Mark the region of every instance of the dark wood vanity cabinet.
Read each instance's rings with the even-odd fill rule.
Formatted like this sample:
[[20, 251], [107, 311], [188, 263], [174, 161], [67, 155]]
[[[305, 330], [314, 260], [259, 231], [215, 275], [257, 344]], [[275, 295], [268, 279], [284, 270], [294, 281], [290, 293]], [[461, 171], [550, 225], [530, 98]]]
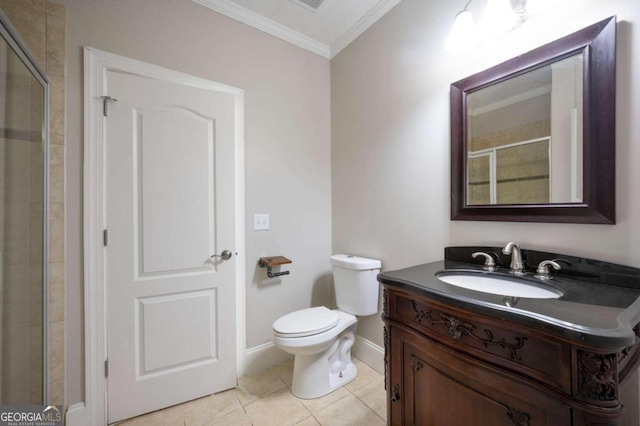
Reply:
[[385, 285], [383, 310], [385, 354], [385, 382], [388, 398], [388, 424], [393, 425], [442, 426], [476, 426], [613, 425], [638, 426], [637, 344], [628, 348], [609, 348], [584, 346], [521, 324], [478, 314], [435, 301], [423, 295]]

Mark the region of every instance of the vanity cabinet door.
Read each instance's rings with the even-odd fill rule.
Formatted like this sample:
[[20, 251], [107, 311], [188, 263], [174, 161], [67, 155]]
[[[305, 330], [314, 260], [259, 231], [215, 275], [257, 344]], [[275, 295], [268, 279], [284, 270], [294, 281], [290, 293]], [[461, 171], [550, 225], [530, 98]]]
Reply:
[[491, 366], [460, 354], [431, 340], [418, 335], [412, 331], [391, 325], [389, 329], [390, 340], [389, 379], [388, 389], [390, 394], [389, 421], [391, 425], [448, 426], [503, 426], [522, 425], [535, 426], [571, 424], [571, 410], [542, 392]]

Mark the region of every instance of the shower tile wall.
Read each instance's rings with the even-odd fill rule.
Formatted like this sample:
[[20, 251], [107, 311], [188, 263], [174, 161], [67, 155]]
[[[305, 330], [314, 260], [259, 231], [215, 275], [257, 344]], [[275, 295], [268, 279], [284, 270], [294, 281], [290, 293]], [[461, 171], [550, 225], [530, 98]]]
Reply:
[[547, 119], [507, 129], [481, 136], [474, 137], [470, 142], [472, 151], [476, 151], [533, 139], [543, 137], [548, 137], [551, 133], [551, 121]]
[[[66, 14], [65, 7], [46, 0], [0, 0], [0, 8], [8, 17], [42, 68], [46, 70], [50, 83], [50, 130], [49, 219], [49, 384], [50, 391], [48, 403], [64, 404], [64, 301], [65, 297], [64, 254], [64, 165], [66, 46], [65, 36]], [[15, 179], [27, 179], [32, 182], [27, 196], [31, 197], [42, 183], [35, 175], [29, 175], [30, 166], [36, 165], [40, 154], [35, 143], [29, 143], [29, 149], [11, 147], [1, 150], [15, 157], [12, 161], [18, 161], [25, 166]], [[40, 313], [34, 310], [27, 313], [26, 317], [20, 317], [19, 321], [28, 321], [30, 331], [29, 335], [11, 336], [13, 340], [2, 339], [5, 344], [28, 349], [30, 356], [39, 352], [40, 339], [35, 338], [42, 329]], [[14, 297], [30, 298], [31, 305], [41, 305], [37, 297], [42, 297], [36, 289], [42, 284], [37, 263], [12, 269], [11, 273], [29, 281], [30, 290]], [[19, 207], [9, 209], [10, 214], [21, 214], [22, 226], [27, 226], [34, 236], [38, 231], [42, 209], [33, 208], [28, 212], [21, 211]], [[28, 389], [33, 395], [32, 400], [39, 391], [36, 377], [30, 377]], [[35, 238], [23, 250], [33, 253], [40, 249]], [[3, 189], [5, 202], [12, 187], [7, 180]], [[5, 139], [3, 143], [14, 143]]]

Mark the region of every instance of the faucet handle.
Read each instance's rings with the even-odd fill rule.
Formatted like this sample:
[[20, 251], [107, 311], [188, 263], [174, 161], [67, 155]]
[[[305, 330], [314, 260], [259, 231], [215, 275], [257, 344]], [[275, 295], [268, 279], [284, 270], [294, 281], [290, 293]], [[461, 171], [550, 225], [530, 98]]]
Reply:
[[485, 262], [483, 268], [484, 270], [491, 271], [489, 272], [496, 270], [495, 266], [496, 266], [494, 258], [489, 254], [484, 252], [476, 252], [472, 254], [472, 258], [475, 258], [479, 256], [484, 256], [485, 258]]
[[555, 261], [551, 260], [544, 260], [538, 265], [535, 277], [544, 280], [552, 279], [550, 271], [549, 266], [551, 266], [556, 270], [560, 270], [561, 266]]

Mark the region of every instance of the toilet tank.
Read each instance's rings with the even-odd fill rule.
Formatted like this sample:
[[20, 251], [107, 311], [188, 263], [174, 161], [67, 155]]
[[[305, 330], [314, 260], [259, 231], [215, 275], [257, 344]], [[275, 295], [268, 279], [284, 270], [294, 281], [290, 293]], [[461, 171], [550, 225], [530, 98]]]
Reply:
[[337, 305], [340, 310], [355, 315], [362, 316], [373, 315], [378, 312], [378, 308], [379, 284], [377, 280], [377, 276], [380, 272], [381, 264], [379, 260], [365, 258], [344, 254], [337, 254], [330, 257], [333, 269], [333, 273], [335, 292]]

